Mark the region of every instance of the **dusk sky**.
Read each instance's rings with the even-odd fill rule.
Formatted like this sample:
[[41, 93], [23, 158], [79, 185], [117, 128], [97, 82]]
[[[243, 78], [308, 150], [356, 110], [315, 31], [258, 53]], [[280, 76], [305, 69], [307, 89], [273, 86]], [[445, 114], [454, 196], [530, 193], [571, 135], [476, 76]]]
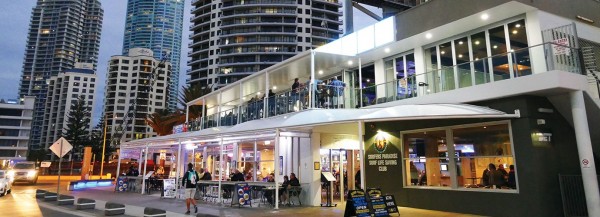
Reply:
[[[36, 5], [36, 0], [19, 0], [15, 1], [4, 1], [0, 7], [0, 28], [1, 32], [0, 37], [0, 77], [0, 99], [13, 99], [17, 98], [19, 83], [19, 79], [22, 73], [22, 67], [29, 23], [32, 9]], [[102, 110], [104, 95], [105, 77], [107, 69], [107, 63], [112, 55], [121, 55], [126, 10], [127, 4], [127, 0], [101, 0], [102, 6], [104, 10], [104, 17], [97, 74], [98, 78], [95, 100], [96, 99], [95, 113], [93, 115], [94, 125], [98, 121]], [[184, 19], [184, 26], [182, 50], [181, 55], [187, 55], [188, 50], [187, 46], [188, 42], [190, 9], [191, 9], [190, 0], [186, 0], [186, 5]], [[375, 20], [354, 9], [354, 29], [357, 30], [368, 25], [375, 23]], [[185, 85], [188, 56], [181, 56], [180, 86]], [[369, 7], [369, 8], [381, 16], [381, 10]]]

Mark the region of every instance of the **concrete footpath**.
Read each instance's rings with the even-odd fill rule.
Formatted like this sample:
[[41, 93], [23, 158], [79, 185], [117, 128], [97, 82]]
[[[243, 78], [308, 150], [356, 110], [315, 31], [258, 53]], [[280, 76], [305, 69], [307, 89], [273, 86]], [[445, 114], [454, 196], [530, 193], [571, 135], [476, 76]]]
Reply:
[[[78, 198], [88, 198], [96, 200], [96, 210], [104, 210], [104, 203], [111, 202], [125, 204], [125, 214], [129, 216], [144, 216], [143, 211], [145, 207], [160, 209], [167, 211], [167, 216], [185, 216], [185, 201], [181, 199], [173, 199], [161, 198], [157, 195], [142, 195], [138, 193], [122, 192], [114, 192], [112, 187], [105, 187], [103, 188], [89, 189], [78, 191], [73, 191], [66, 193]], [[210, 216], [226, 216], [230, 217], [245, 216], [303, 216], [336, 217], [343, 216], [345, 204], [340, 204], [336, 207], [330, 208], [304, 206], [300, 207], [295, 206], [291, 207], [282, 207], [278, 210], [265, 207], [241, 207], [208, 203], [199, 200], [198, 205], [198, 213]], [[475, 216], [473, 215], [461, 214], [418, 209], [411, 208], [399, 207], [400, 212], [402, 216], [421, 217], [450, 217]]]

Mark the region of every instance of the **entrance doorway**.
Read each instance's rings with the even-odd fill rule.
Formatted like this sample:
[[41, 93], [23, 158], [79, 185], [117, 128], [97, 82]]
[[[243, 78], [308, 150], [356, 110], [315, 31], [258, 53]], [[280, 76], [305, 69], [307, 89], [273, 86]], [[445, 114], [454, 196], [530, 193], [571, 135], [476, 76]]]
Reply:
[[360, 174], [359, 155], [358, 150], [336, 149], [320, 149], [321, 168], [321, 172], [331, 172], [334, 177], [335, 177], [336, 181], [332, 183], [328, 183], [322, 180], [322, 201], [326, 201], [327, 197], [327, 185], [332, 185], [329, 189], [329, 194], [332, 198], [332, 201], [344, 201], [344, 196], [349, 189], [352, 190], [359, 188], [360, 184], [356, 182], [356, 174]]

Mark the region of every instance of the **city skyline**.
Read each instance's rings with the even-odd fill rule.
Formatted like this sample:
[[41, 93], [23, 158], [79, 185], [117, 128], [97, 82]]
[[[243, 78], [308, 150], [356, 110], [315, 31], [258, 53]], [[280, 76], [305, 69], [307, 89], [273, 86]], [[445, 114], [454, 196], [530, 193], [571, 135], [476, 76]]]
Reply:
[[[0, 98], [9, 99], [17, 98], [18, 94], [18, 86], [19, 78], [22, 72], [23, 58], [31, 12], [37, 1], [33, 0], [27, 1], [10, 1], [5, 3], [0, 9], [0, 17], [7, 22], [0, 22], [0, 29], [10, 30], [12, 34], [0, 34], [0, 63], [4, 66], [0, 71], [0, 85], [4, 91], [0, 94]], [[119, 0], [100, 0], [104, 11], [104, 16], [102, 34], [97, 68], [98, 82], [97, 92], [98, 96], [103, 96], [108, 62], [113, 55], [121, 55], [127, 5], [127, 1]], [[187, 44], [190, 40], [185, 36], [189, 35], [189, 23], [191, 5], [189, 0], [186, 0], [185, 4], [184, 13], [182, 48], [181, 53], [187, 54], [188, 50]], [[375, 20], [354, 8], [354, 29], [356, 30], [376, 22]], [[102, 103], [103, 97], [96, 97], [96, 111], [102, 111], [103, 104]], [[181, 71], [187, 70], [187, 57], [181, 59], [180, 63]], [[100, 118], [102, 112], [96, 112], [92, 117], [93, 124], [96, 125]], [[179, 83], [184, 84], [187, 77], [184, 73], [180, 73]], [[365, 6], [370, 9], [381, 15], [381, 10], [376, 8]]]

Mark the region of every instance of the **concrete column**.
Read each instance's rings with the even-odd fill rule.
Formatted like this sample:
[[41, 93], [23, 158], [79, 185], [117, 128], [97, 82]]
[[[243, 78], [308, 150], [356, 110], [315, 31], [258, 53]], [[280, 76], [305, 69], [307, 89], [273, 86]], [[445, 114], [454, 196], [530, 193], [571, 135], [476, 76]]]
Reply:
[[583, 91], [578, 91], [570, 92], [570, 97], [572, 109], [573, 121], [580, 163], [583, 182], [588, 214], [591, 217], [600, 217], [600, 196], [597, 177], [593, 155], [593, 151], [585, 106], [583, 95]]
[[352, 1], [350, 0], [344, 0], [344, 5], [343, 3], [344, 10], [344, 14], [343, 12], [344, 18], [344, 24], [345, 30], [344, 35], [347, 35], [353, 33], [353, 10]]
[[359, 91], [359, 107], [363, 107], [363, 92], [362, 75], [362, 62], [361, 58], [358, 58], [358, 71]]

